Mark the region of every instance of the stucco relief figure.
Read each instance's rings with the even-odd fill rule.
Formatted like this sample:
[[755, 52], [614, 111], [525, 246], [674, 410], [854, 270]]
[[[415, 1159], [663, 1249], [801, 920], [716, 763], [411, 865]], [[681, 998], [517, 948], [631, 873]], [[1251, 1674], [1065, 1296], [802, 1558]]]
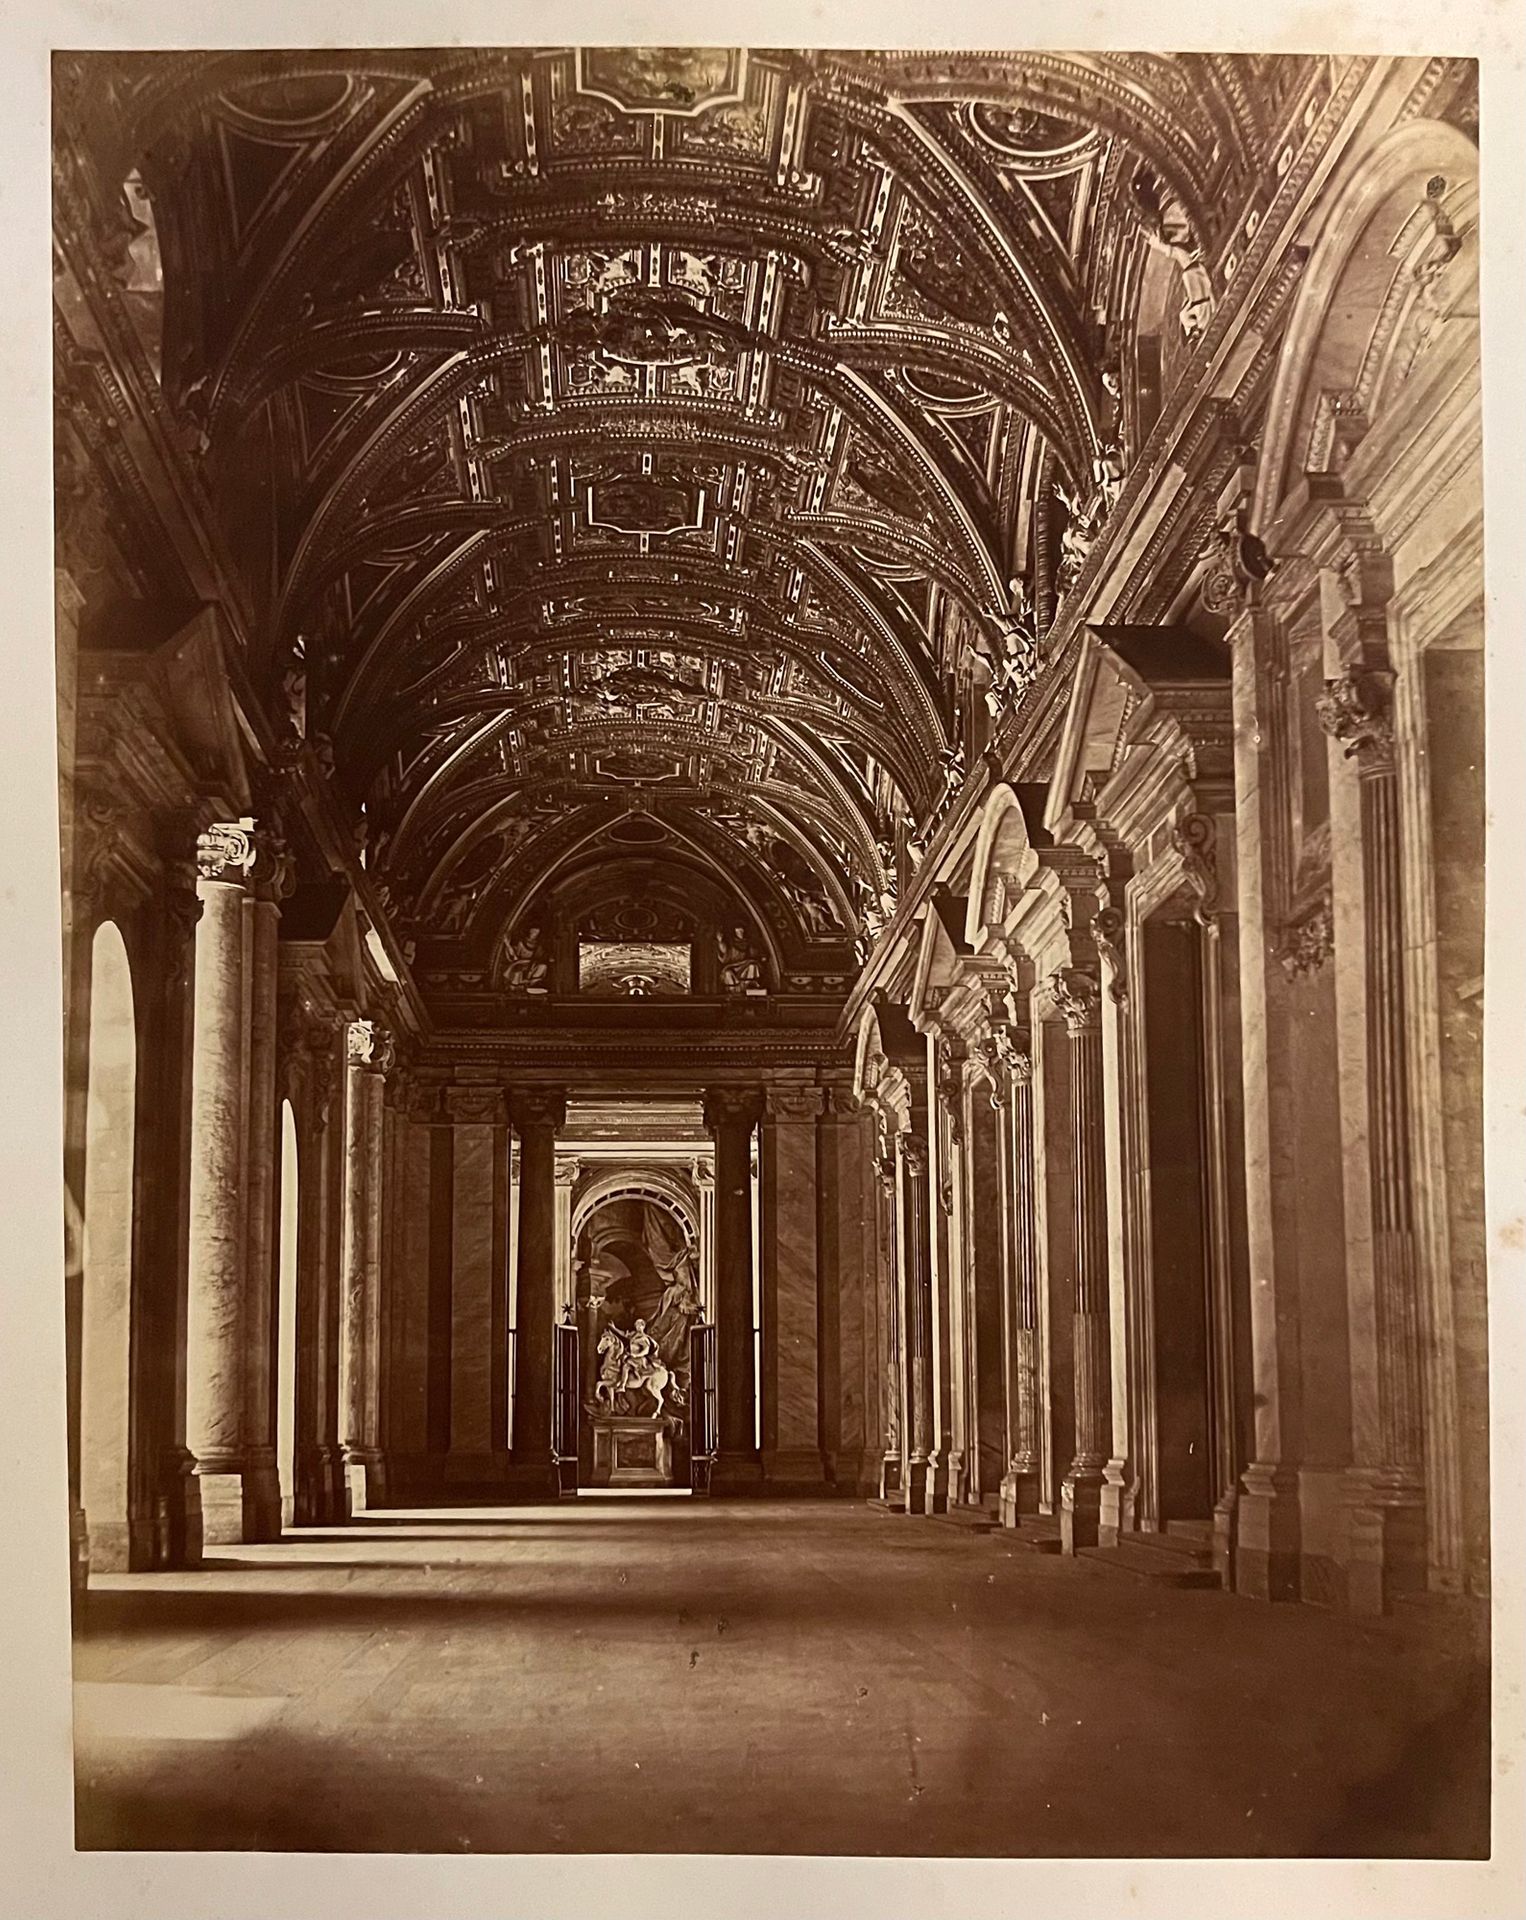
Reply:
[[1179, 317], [1183, 338], [1190, 344], [1200, 336], [1213, 316], [1214, 300], [1212, 280], [1203, 259], [1200, 243], [1181, 199], [1146, 165], [1141, 165], [1131, 180], [1130, 203], [1147, 241], [1176, 265], [1182, 277], [1183, 301]]
[[738, 926], [723, 932], [719, 939], [719, 969], [722, 992], [736, 994], [762, 989], [764, 983], [761, 963], [751, 948], [744, 928]]
[[687, 1372], [688, 1364], [689, 1332], [691, 1325], [703, 1315], [702, 1303], [686, 1255], [668, 1282], [650, 1329], [663, 1359], [677, 1373]]
[[546, 990], [550, 968], [544, 953], [542, 932], [539, 928], [530, 927], [507, 944], [503, 978], [503, 986], [510, 992], [542, 992]]

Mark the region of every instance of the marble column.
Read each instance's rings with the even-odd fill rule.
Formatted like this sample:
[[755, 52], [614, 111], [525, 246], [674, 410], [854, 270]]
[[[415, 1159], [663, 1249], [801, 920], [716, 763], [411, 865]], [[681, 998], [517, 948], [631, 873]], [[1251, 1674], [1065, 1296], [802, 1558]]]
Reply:
[[324, 1522], [342, 1522], [346, 1513], [346, 1489], [343, 1454], [340, 1442], [339, 1353], [343, 1300], [348, 1022], [337, 1014], [328, 1025], [327, 1041], [315, 1051], [319, 1139], [319, 1195], [321, 1214], [315, 1297], [314, 1406], [314, 1461], [319, 1511]]
[[351, 1022], [346, 1031], [344, 1162], [338, 1374], [339, 1430], [349, 1513], [361, 1512], [383, 1498], [381, 1454], [377, 1445], [373, 1380], [380, 1356], [375, 1352], [381, 1257], [381, 1150], [385, 1075], [394, 1060], [392, 1037], [371, 1021]]
[[963, 1258], [959, 1204], [961, 1138], [957, 1103], [959, 1074], [958, 1051], [947, 1038], [928, 1034], [929, 1257], [931, 1278], [930, 1375], [932, 1398], [932, 1439], [928, 1462], [928, 1512], [941, 1512], [961, 1496], [966, 1428], [964, 1382], [962, 1376], [965, 1312]]
[[567, 1115], [565, 1089], [533, 1086], [511, 1095], [510, 1113], [520, 1144], [519, 1214], [517, 1227], [515, 1404], [512, 1479], [521, 1490], [539, 1497], [554, 1497], [556, 1491], [551, 1452], [551, 1431], [556, 1303], [556, 1190], [555, 1186], [556, 1136]]
[[1070, 1553], [1098, 1543], [1105, 1470], [1112, 1451], [1111, 1419], [1112, 1383], [1108, 1286], [1108, 1237], [1100, 1013], [1097, 980], [1079, 968], [1063, 968], [1050, 978], [1051, 995], [1065, 1020], [1068, 1039], [1073, 1191], [1075, 1453], [1062, 1482], [1061, 1549]]
[[817, 1124], [826, 1106], [823, 1089], [807, 1086], [776, 1086], [768, 1088], [762, 1125], [763, 1472], [766, 1483], [819, 1489], [825, 1478], [820, 1436], [818, 1322], [819, 1249], [818, 1229]]
[[908, 1427], [905, 1475], [907, 1513], [930, 1514], [946, 1510], [946, 1493], [941, 1503], [929, 1463], [935, 1447], [933, 1388], [931, 1229], [929, 1202], [929, 1157], [927, 1140], [915, 1131], [899, 1134], [900, 1202], [907, 1366]]
[[715, 1139], [716, 1324], [717, 1328], [719, 1453], [711, 1486], [717, 1494], [755, 1489], [762, 1475], [755, 1442], [756, 1385], [753, 1332], [753, 1251], [751, 1175], [752, 1132], [763, 1112], [762, 1094], [756, 1089], [722, 1088], [705, 1095], [704, 1120]]
[[1003, 1232], [1005, 1362], [1009, 1458], [1000, 1486], [1000, 1515], [1003, 1526], [1013, 1527], [1039, 1511], [1041, 1480], [1039, 1395], [1038, 1391], [1039, 1293], [1032, 1059], [1009, 1038], [998, 1050], [998, 1079], [993, 1088], [993, 1105], [997, 1110], [1000, 1153]]
[[880, 1133], [875, 1158], [877, 1195], [876, 1218], [876, 1261], [884, 1344], [881, 1415], [883, 1446], [879, 1477], [879, 1498], [900, 1504], [904, 1497], [903, 1414], [902, 1287], [898, 1256], [899, 1236], [897, 1198], [899, 1179], [897, 1153], [891, 1133]]
[[496, 1087], [454, 1086], [444, 1091], [445, 1106], [452, 1122], [449, 1247], [449, 1450], [443, 1470], [447, 1483], [482, 1485], [493, 1477], [495, 1449], [503, 1446], [493, 1427], [493, 1302], [500, 1275], [496, 1266], [495, 1164], [499, 1151], [504, 1096]]
[[293, 889], [293, 861], [274, 836], [269, 847], [260, 846], [243, 904], [248, 968], [247, 1142], [247, 1268], [244, 1287], [244, 1326], [241, 1340], [246, 1356], [244, 1423], [245, 1540], [277, 1539], [281, 1530], [281, 1492], [275, 1453], [276, 1385], [273, 1371], [278, 1199], [275, 1174], [280, 1119], [276, 1096], [277, 1046], [277, 944], [280, 903]]
[[[1354, 1465], [1348, 1477], [1351, 1535], [1347, 1598], [1360, 1610], [1381, 1611], [1393, 1594], [1425, 1584], [1424, 1441], [1418, 1323], [1418, 1288], [1406, 1036], [1399, 793], [1392, 727], [1392, 674], [1387, 671], [1358, 664], [1331, 681], [1316, 706], [1322, 725], [1356, 763], [1359, 805], [1363, 1001], [1365, 1008], [1365, 1122], [1371, 1242], [1371, 1298], [1366, 1300], [1366, 1274], [1358, 1272], [1352, 1336]], [[1354, 1117], [1342, 1114], [1348, 1136]]]
[[1243, 1473], [1236, 1513], [1234, 1567], [1235, 1591], [1268, 1601], [1299, 1598], [1302, 1552], [1299, 1467], [1305, 1451], [1297, 1218], [1296, 1107], [1289, 1082], [1286, 996], [1277, 958], [1278, 840], [1283, 807], [1279, 792], [1277, 663], [1271, 614], [1247, 608], [1225, 636], [1231, 652], [1235, 755], [1236, 892], [1242, 1020], [1241, 1083], [1244, 1095], [1244, 1139], [1254, 1457]]
[[257, 856], [251, 818], [210, 826], [198, 839], [196, 852], [198, 917], [194, 951], [187, 1319], [187, 1445], [193, 1457], [200, 1498], [202, 1541], [208, 1544], [235, 1542], [244, 1538], [244, 1381], [243, 1316], [244, 1246], [240, 1228], [247, 1148], [244, 1100], [245, 1047], [243, 913], [246, 883]]

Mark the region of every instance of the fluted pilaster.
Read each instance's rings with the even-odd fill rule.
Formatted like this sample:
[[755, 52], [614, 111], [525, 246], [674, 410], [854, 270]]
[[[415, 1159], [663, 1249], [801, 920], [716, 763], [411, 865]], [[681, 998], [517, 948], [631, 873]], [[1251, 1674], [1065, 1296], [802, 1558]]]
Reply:
[[381, 1272], [382, 1132], [386, 1074], [395, 1058], [391, 1036], [371, 1021], [351, 1022], [346, 1031], [344, 1170], [338, 1370], [339, 1433], [351, 1512], [364, 1510], [381, 1496], [381, 1457], [377, 1443], [375, 1382], [380, 1355], [376, 1352]]
[[993, 1101], [998, 1117], [1003, 1224], [1005, 1361], [1009, 1459], [1000, 1490], [1002, 1524], [1016, 1526], [1022, 1515], [1038, 1512], [1040, 1488], [1040, 1420], [1038, 1387], [1039, 1285], [1034, 1117], [1031, 1055], [1010, 1045], [1001, 1052]]
[[1066, 1552], [1098, 1543], [1104, 1470], [1111, 1453], [1111, 1364], [1108, 1310], [1108, 1244], [1102, 1056], [1098, 983], [1090, 973], [1067, 967], [1049, 982], [1055, 1003], [1064, 1016], [1068, 1041], [1072, 1162], [1074, 1277], [1073, 1359], [1075, 1402], [1075, 1453], [1062, 1484], [1061, 1534]]
[[1392, 673], [1356, 665], [1329, 683], [1317, 706], [1322, 724], [1356, 762], [1361, 843], [1365, 1082], [1376, 1380], [1376, 1421], [1357, 1422], [1351, 1487], [1353, 1536], [1350, 1598], [1360, 1607], [1379, 1611], [1393, 1592], [1423, 1583], [1425, 1566], [1424, 1441], [1412, 1152], [1409, 1134], [1400, 801], [1392, 728]]
[[924, 1513], [935, 1510], [936, 1492], [928, 1470], [934, 1443], [933, 1413], [932, 1290], [928, 1178], [929, 1162], [927, 1142], [912, 1132], [898, 1136], [901, 1179], [907, 1368], [908, 1424], [905, 1480], [908, 1512]]

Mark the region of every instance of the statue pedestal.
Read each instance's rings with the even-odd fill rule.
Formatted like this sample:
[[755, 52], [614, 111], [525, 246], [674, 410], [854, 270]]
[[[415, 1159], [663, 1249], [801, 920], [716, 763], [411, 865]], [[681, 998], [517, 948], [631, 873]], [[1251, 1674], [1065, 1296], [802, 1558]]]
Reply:
[[593, 1438], [593, 1487], [671, 1486], [674, 1482], [672, 1439], [665, 1420], [654, 1416], [628, 1416], [600, 1413], [589, 1415]]

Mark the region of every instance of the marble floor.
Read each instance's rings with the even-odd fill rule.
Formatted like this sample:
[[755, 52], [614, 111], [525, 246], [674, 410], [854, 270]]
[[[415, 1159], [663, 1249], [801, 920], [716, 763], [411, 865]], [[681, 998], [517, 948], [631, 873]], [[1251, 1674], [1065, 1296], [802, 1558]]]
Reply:
[[1159, 1586], [944, 1521], [910, 1520], [859, 1504], [582, 1500], [555, 1507], [375, 1514], [343, 1530], [305, 1530], [273, 1546], [232, 1548], [194, 1574], [97, 1577], [83, 1611], [76, 1648], [77, 1833], [80, 1846], [388, 1851], [654, 1851], [995, 1855], [1480, 1855], [1487, 1852], [1487, 1681], [1477, 1626], [1428, 1604], [1379, 1623]]

